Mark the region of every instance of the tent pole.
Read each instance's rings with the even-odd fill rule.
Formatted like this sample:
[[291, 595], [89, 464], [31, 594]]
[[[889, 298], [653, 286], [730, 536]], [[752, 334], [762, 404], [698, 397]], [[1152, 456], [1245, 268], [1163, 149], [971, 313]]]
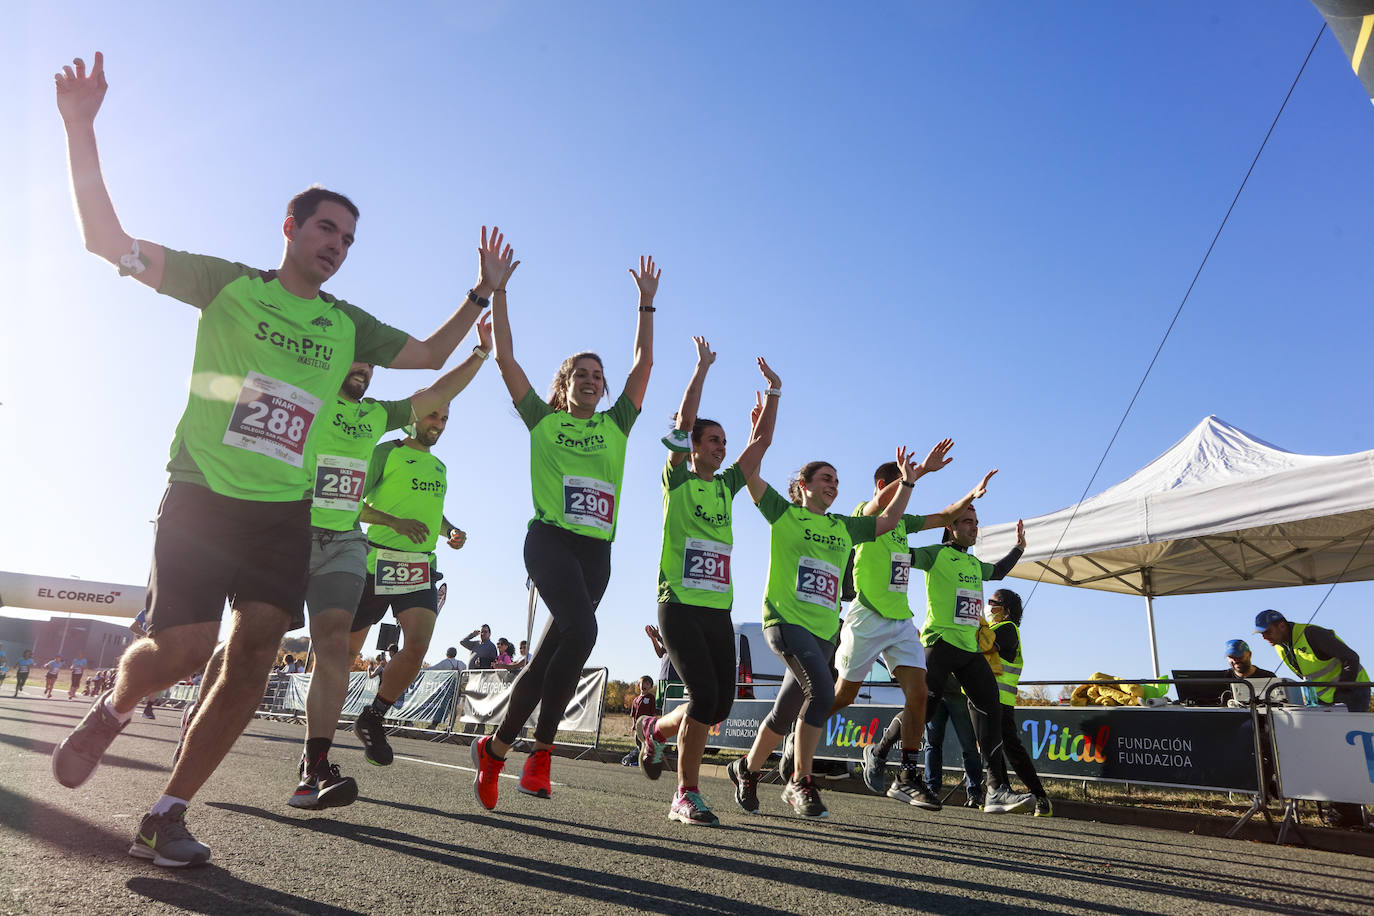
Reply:
[[1160, 678], [1160, 671], [1155, 624], [1153, 609], [1153, 598], [1150, 571], [1149, 567], [1141, 571], [1147, 606], [1147, 621], [1154, 678]]

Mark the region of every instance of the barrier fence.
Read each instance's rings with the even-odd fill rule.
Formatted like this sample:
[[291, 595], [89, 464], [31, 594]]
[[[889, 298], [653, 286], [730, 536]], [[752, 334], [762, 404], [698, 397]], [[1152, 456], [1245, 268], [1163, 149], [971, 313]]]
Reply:
[[[1252, 794], [1255, 802], [1230, 832], [1234, 834], [1258, 812], [1273, 824], [1266, 805], [1273, 800], [1284, 805], [1284, 817], [1276, 839], [1281, 843], [1295, 826], [1297, 800], [1374, 804], [1374, 714], [1329, 707], [1293, 707], [1282, 702], [1291, 689], [1311, 683], [1276, 679], [1265, 695], [1239, 689], [1236, 706], [1215, 708], [1168, 705], [1133, 707], [1018, 706], [1015, 715], [1021, 738], [1040, 775], [1080, 780]], [[860, 762], [864, 746], [879, 740], [901, 706], [858, 703], [829, 717], [815, 755], [816, 759]], [[728, 718], [710, 728], [707, 747], [719, 750], [747, 750], [772, 704], [771, 699], [736, 699]], [[947, 729], [943, 746], [944, 769], [962, 772], [962, 750], [953, 727]], [[1190, 685], [1235, 687], [1235, 680], [1190, 678]], [[1093, 682], [1107, 684], [1175, 684], [1169, 679]], [[665, 701], [665, 713], [686, 701], [677, 697]], [[1060, 682], [1023, 682], [1023, 686], [1056, 685]], [[888, 683], [873, 683], [865, 688], [889, 688]], [[749, 685], [753, 694], [762, 686], [756, 681]]]

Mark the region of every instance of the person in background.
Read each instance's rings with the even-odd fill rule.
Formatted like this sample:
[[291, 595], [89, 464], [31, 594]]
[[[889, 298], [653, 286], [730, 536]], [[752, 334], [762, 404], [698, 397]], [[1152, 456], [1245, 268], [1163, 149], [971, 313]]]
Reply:
[[[633, 731], [635, 736], [636, 748], [624, 756], [621, 761], [622, 766], [639, 766], [639, 744], [641, 740], [641, 731], [640, 727], [641, 717], [652, 717], [657, 715], [658, 707], [655, 694], [655, 680], [649, 675], [643, 675], [639, 681], [639, 693], [631, 703], [631, 720], [634, 725]], [[656, 628], [650, 626], [645, 629], [653, 629], [657, 632]]]
[[427, 670], [452, 670], [461, 671], [465, 669], [464, 663], [456, 659], [458, 651], [456, 647], [449, 647], [446, 652], [446, 656]]
[[1257, 667], [1252, 663], [1251, 650], [1247, 642], [1241, 639], [1232, 639], [1226, 643], [1224, 654], [1227, 660], [1232, 678], [1271, 678], [1276, 677], [1275, 672]]

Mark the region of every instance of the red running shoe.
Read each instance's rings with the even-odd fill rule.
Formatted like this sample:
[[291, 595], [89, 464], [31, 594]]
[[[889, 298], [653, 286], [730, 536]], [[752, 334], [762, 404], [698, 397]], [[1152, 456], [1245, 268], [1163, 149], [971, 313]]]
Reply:
[[525, 794], [547, 799], [551, 794], [550, 769], [551, 755], [549, 749], [540, 749], [532, 753], [527, 759], [523, 768], [519, 785], [519, 791]]
[[495, 757], [489, 750], [490, 736], [483, 736], [470, 745], [472, 758], [476, 771], [473, 786], [474, 795], [481, 805], [488, 810], [494, 810], [497, 804], [499, 788], [499, 779], [505, 763], [505, 759]]

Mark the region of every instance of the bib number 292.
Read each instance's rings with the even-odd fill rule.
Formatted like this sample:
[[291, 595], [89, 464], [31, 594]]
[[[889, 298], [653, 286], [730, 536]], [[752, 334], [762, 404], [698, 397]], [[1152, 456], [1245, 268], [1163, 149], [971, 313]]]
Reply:
[[374, 592], [379, 595], [406, 594], [427, 588], [430, 584], [430, 566], [427, 555], [416, 555], [398, 551], [377, 550]]

